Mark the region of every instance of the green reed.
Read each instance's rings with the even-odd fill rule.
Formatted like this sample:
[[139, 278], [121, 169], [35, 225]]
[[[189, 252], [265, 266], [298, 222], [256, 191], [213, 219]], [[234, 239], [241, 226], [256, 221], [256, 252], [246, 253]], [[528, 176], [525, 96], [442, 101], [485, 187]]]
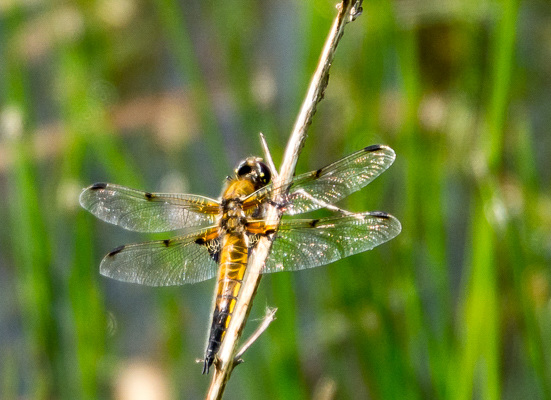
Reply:
[[[545, 137], [533, 119], [547, 118], [527, 95], [546, 83], [533, 69], [541, 68], [527, 41], [546, 17], [537, 1], [465, 2], [461, 8], [420, 8], [386, 0], [364, 2], [364, 15], [348, 28], [336, 56], [324, 101], [320, 104], [296, 172], [315, 169], [370, 144], [385, 143], [397, 151], [396, 163], [373, 183], [341, 204], [352, 211], [381, 210], [397, 216], [404, 228], [397, 238], [369, 252], [314, 270], [264, 276], [247, 329], [252, 332], [267, 305], [278, 307], [277, 319], [247, 353], [226, 393], [226, 398], [310, 398], [324, 388], [335, 388], [335, 398], [484, 399], [547, 398], [551, 397], [549, 282], [549, 165]], [[166, 1], [110, 12], [97, 5], [7, 7], [0, 16], [3, 39], [0, 81], [3, 135], [0, 150], [9, 157], [0, 173], [3, 197], [0, 268], [7, 290], [0, 313], [9, 322], [0, 333], [0, 398], [110, 399], [122, 373], [137, 358], [160, 370], [177, 398], [201, 398], [209, 383], [193, 360], [202, 357], [212, 294], [212, 281], [188, 287], [150, 289], [113, 282], [99, 276], [98, 266], [103, 254], [122, 243], [149, 239], [100, 223], [77, 206], [78, 190], [96, 181], [107, 181], [151, 191], [161, 189], [166, 177], [184, 178], [190, 192], [216, 197], [224, 178], [239, 158], [260, 153], [257, 131], [265, 132], [277, 164], [333, 16], [331, 1], [271, 4], [243, 0], [218, 4]], [[41, 21], [75, 21], [74, 33], [49, 36]], [[182, 113], [182, 129], [188, 136], [182, 141], [165, 136], [167, 123]], [[158, 99], [182, 95], [174, 113]], [[35, 32], [44, 36], [43, 48], [31, 46]], [[140, 99], [146, 106], [126, 115]], [[53, 139], [39, 142], [48, 133]]]

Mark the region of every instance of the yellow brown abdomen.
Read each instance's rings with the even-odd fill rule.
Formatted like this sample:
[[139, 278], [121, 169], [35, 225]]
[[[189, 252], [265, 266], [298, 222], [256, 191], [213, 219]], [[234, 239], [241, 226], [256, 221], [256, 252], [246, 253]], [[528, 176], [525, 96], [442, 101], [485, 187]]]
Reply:
[[223, 245], [220, 256], [220, 264], [219, 277], [216, 289], [216, 298], [208, 344], [205, 359], [205, 365], [203, 373], [207, 372], [214, 359], [219, 349], [229, 324], [237, 299], [242, 283], [248, 260], [248, 240], [245, 234], [225, 234], [223, 241]]

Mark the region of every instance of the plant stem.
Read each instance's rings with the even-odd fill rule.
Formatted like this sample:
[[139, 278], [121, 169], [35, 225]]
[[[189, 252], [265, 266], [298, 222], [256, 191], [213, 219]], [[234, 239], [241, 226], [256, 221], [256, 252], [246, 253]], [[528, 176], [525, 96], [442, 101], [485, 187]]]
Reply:
[[[275, 199], [284, 194], [281, 190], [281, 183], [289, 181], [293, 176], [298, 157], [306, 139], [306, 133], [316, 109], [317, 105], [323, 97], [325, 89], [328, 83], [329, 71], [338, 44], [343, 34], [345, 25], [361, 13], [361, 1], [344, 0], [337, 6], [338, 12], [322, 51], [321, 56], [298, 115], [288, 142], [279, 174], [273, 181]], [[244, 277], [242, 289], [223, 342], [218, 353], [213, 377], [206, 399], [221, 399], [227, 383], [236, 364], [235, 355], [239, 338], [242, 332], [251, 308], [253, 299], [260, 281], [262, 269], [268, 256], [272, 241], [266, 236], [260, 239], [252, 254]], [[272, 226], [277, 227], [282, 215], [274, 205], [268, 207], [266, 218], [266, 226]]]

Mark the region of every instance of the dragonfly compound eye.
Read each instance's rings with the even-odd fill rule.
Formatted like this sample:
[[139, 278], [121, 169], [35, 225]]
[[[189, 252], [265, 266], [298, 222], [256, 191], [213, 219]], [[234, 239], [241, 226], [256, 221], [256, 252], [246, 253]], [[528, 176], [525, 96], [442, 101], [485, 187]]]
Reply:
[[242, 177], [243, 177], [251, 173], [252, 169], [251, 166], [245, 163], [241, 163], [236, 170], [236, 172], [237, 176]]
[[258, 174], [260, 182], [265, 185], [268, 184], [271, 180], [271, 172], [268, 166], [262, 162], [258, 162], [258, 167], [259, 171]]

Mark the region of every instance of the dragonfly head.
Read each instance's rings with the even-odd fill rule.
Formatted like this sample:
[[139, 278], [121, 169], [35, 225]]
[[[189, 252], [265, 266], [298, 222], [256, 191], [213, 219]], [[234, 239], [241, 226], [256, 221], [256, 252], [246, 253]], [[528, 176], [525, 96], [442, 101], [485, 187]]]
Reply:
[[268, 166], [264, 163], [263, 163], [261, 158], [257, 157], [249, 157], [243, 161], [236, 167], [235, 172], [238, 179], [245, 179], [249, 180], [254, 184], [257, 189], [267, 185], [271, 180], [272, 175], [270, 170]]

